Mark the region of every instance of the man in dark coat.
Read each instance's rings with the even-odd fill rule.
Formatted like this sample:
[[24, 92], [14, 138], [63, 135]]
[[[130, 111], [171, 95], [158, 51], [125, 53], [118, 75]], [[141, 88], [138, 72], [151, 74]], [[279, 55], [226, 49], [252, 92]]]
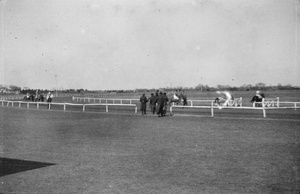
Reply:
[[156, 90], [155, 96], [157, 96], [158, 98], [159, 94], [159, 90]]
[[151, 111], [154, 115], [156, 111], [156, 105], [157, 97], [153, 95], [155, 94], [152, 93], [150, 99], [149, 97]]
[[187, 96], [184, 92], [182, 95], [183, 101], [183, 106], [187, 106]]
[[165, 98], [164, 102], [163, 115], [164, 117], [166, 115], [168, 104], [169, 99], [168, 98], [166, 92], [163, 93], [163, 94]]
[[164, 116], [164, 111], [162, 110], [164, 110], [166, 98], [165, 97], [162, 93], [163, 92], [160, 92], [157, 100], [157, 113], [159, 117], [162, 116], [160, 117]]
[[146, 114], [146, 107], [148, 100], [146, 96], [145, 95], [144, 93], [140, 98], [141, 106], [142, 115]]

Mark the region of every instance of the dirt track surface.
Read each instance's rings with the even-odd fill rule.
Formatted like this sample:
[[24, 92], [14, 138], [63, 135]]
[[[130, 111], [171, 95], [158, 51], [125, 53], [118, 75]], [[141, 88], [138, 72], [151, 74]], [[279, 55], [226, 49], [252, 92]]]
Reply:
[[145, 116], [131, 114], [67, 112], [51, 110], [44, 110], [4, 107], [0, 107], [1, 123], [1, 159], [14, 159], [53, 164], [48, 166], [0, 176], [1, 183], [0, 188], [0, 193], [173, 193], [299, 193], [299, 179], [300, 121], [298, 117], [288, 118], [253, 118], [241, 117], [237, 119], [231, 116], [210, 118], [206, 117], [165, 117], [161, 118], [149, 115]]

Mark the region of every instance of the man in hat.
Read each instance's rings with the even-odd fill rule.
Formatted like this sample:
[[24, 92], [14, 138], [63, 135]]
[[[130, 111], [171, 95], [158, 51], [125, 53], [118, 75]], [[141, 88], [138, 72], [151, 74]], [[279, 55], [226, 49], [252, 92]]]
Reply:
[[152, 113], [155, 114], [156, 110], [156, 105], [157, 97], [153, 95], [155, 94], [151, 93], [151, 97], [149, 98], [150, 108]]
[[182, 96], [183, 102], [183, 106], [187, 106], [188, 105], [187, 100], [187, 96], [185, 92], [186, 91], [183, 91]]
[[159, 117], [160, 117], [164, 116], [164, 112], [163, 109], [164, 111], [165, 103], [166, 99], [162, 92], [160, 92], [157, 100], [157, 113]]
[[48, 103], [47, 107], [49, 108], [50, 106], [51, 101], [52, 102], [53, 95], [50, 91], [47, 95], [46, 99]]
[[164, 100], [164, 105], [163, 112], [163, 116], [165, 116], [167, 111], [168, 103], [169, 100], [167, 96], [166, 92], [164, 92], [163, 95], [165, 99]]
[[141, 106], [142, 115], [145, 115], [146, 113], [146, 105], [148, 101], [147, 97], [145, 96], [145, 92], [140, 98]]
[[51, 103], [52, 102], [53, 94], [50, 92], [49, 91], [46, 98], [48, 103]]

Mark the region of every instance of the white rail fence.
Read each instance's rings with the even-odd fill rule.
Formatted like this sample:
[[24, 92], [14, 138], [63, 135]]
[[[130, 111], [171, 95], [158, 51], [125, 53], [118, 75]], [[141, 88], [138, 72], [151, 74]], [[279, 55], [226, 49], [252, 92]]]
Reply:
[[174, 103], [171, 107], [170, 105], [170, 113], [172, 116], [173, 112], [173, 109], [176, 108], [189, 108], [204, 109], [210, 109], [211, 113], [211, 117], [214, 117], [214, 108], [217, 108], [213, 105], [215, 104], [214, 101], [215, 100], [197, 100], [197, 102], [202, 102], [211, 104], [208, 106], [193, 106], [193, 104], [192, 102], [190, 106], [174, 105]]
[[[136, 104], [140, 102], [139, 99], [117, 99], [103, 98], [99, 98], [81, 97], [77, 97], [73, 96], [72, 99], [74, 101], [81, 102], [85, 102], [90, 103], [90, 102], [102, 104], [101, 103], [124, 104]], [[211, 103], [211, 101], [215, 101], [213, 100], [188, 100], [188, 106], [195, 107], [198, 105], [196, 104], [203, 104], [204, 102]], [[236, 106], [234, 107], [242, 106], [242, 97], [229, 101], [228, 106]], [[174, 103], [173, 104], [174, 106]]]
[[139, 103], [139, 99], [118, 99], [102, 98], [98, 98], [82, 97], [74, 97], [73, 95], [72, 100], [74, 101], [81, 102], [85, 102], [90, 103], [90, 102], [102, 104], [108, 104], [106, 103], [115, 104], [124, 104], [122, 105], [129, 104], [134, 104]]
[[[84, 104], [62, 103], [58, 103], [36, 102], [20, 101], [0, 100], [2, 106], [21, 107], [32, 108], [44, 108], [49, 109], [60, 107], [60, 109], [65, 111], [70, 107], [79, 107], [84, 112], [87, 108], [92, 107], [95, 109], [105, 106], [105, 112], [109, 112], [109, 107], [113, 106], [122, 107], [133, 107], [136, 114], [139, 101], [138, 99], [113, 99], [91, 98], [73, 97], [72, 99], [77, 101], [90, 102], [95, 102], [90, 104]], [[227, 106], [222, 109], [234, 109], [257, 110], [262, 110], [263, 114], [263, 117], [266, 117], [266, 111], [269, 110], [292, 109], [296, 110], [300, 108], [300, 102], [279, 102], [279, 100], [273, 103], [273, 102], [270, 103], [265, 101], [261, 102], [261, 107], [242, 107], [241, 97], [235, 101], [237, 102], [233, 102]], [[214, 109], [219, 107], [215, 105], [214, 100], [190, 100], [188, 106], [174, 105], [170, 106], [170, 113], [173, 114], [175, 108], [186, 108], [191, 109], [189, 108], [200, 109], [210, 109], [210, 113], [213, 118], [214, 116]], [[284, 107], [279, 105], [284, 103]], [[194, 105], [196, 104], [203, 104], [201, 105]]]
[[[264, 102], [262, 105], [262, 107], [243, 107], [231, 106], [223, 107], [223, 109], [237, 109], [254, 110], [262, 110], [263, 114], [263, 117], [266, 118], [266, 111], [268, 110], [272, 110], [289, 109], [294, 109], [296, 110], [300, 108], [300, 102], [280, 102], [281, 104], [290, 105], [290, 106], [283, 107], [265, 106]], [[170, 113], [173, 114], [173, 109], [176, 108], [196, 108], [211, 109], [211, 116], [214, 117], [214, 109], [219, 107], [214, 106], [214, 101], [211, 101], [211, 105], [209, 106], [188, 106], [174, 105], [170, 107]]]
[[[243, 107], [242, 98], [242, 97], [229, 101], [228, 106], [224, 107], [224, 109], [235, 109], [262, 110], [263, 114], [263, 117], [266, 117], [266, 110], [285, 109], [295, 109], [295, 110], [299, 108], [300, 102], [279, 102], [279, 97], [275, 98], [269, 98], [263, 99], [263, 102], [260, 102], [261, 107], [252, 106], [254, 107]], [[180, 108], [210, 109], [210, 113], [213, 118], [214, 116], [214, 109], [219, 107], [215, 105], [215, 100], [188, 100], [188, 104], [187, 106], [177, 105], [173, 103], [171, 107], [170, 108], [170, 114], [173, 114], [173, 109]], [[139, 103], [139, 99], [113, 99], [95, 98], [73, 97], [73, 100], [81, 102], [107, 103], [110, 102], [113, 104], [137, 104]], [[281, 104], [289, 105], [288, 106], [282, 107], [280, 107], [280, 103]]]
[[9, 96], [0, 96], [0, 100], [19, 100], [24, 98], [24, 96], [20, 96], [19, 94], [19, 96], [15, 95], [11, 96], [13, 95]]
[[264, 98], [263, 97], [262, 102], [253, 102], [253, 107], [257, 107], [259, 106], [261, 107], [264, 103], [264, 106], [269, 107], [280, 107], [280, 104], [279, 97], [275, 97], [277, 98]]
[[[206, 103], [211, 104], [213, 102], [214, 104], [215, 100], [188, 100], [188, 105], [189, 103], [191, 107], [196, 107], [200, 106], [196, 104], [201, 104]], [[242, 97], [238, 98], [237, 98], [233, 100], [230, 100], [228, 104], [229, 107], [241, 107], [242, 105]]]
[[24, 107], [24, 105], [28, 108], [35, 107], [33, 108], [39, 109], [42, 107], [46, 108], [47, 109], [51, 109], [55, 106], [60, 108], [65, 111], [66, 111], [68, 106], [72, 107], [82, 107], [80, 108], [83, 112], [86, 111], [87, 107], [93, 107], [97, 109], [97, 108], [105, 106], [105, 112], [109, 112], [109, 107], [117, 106], [120, 107], [132, 107], [134, 108], [134, 112], [137, 113], [137, 105], [133, 104], [108, 104], [110, 103], [104, 104], [83, 104], [63, 103], [58, 103], [36, 102], [20, 101], [16, 101], [0, 100], [2, 106], [13, 107], [20, 107], [18, 108]]

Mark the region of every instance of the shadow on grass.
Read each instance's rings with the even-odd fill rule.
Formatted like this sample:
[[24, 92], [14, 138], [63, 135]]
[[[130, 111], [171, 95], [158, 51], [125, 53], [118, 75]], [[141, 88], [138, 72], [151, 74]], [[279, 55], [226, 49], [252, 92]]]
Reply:
[[0, 177], [5, 176], [11, 174], [22, 172], [39, 168], [50, 166], [56, 164], [51, 163], [47, 163], [31, 161], [26, 160], [12, 159], [0, 157]]

